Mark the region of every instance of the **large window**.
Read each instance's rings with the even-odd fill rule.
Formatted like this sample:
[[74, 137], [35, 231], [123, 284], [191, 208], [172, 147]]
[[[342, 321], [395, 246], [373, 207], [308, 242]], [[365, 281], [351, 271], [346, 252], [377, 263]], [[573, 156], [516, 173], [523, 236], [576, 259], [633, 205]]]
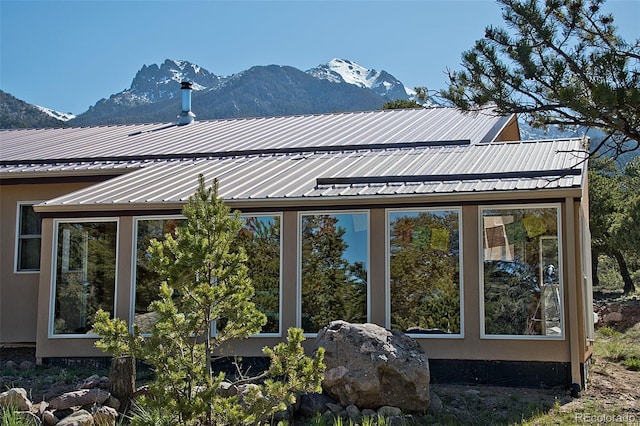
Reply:
[[56, 222], [56, 254], [55, 263], [54, 302], [52, 332], [57, 335], [82, 334], [91, 334], [93, 316], [97, 310], [102, 309], [113, 314], [116, 283], [117, 229], [117, 220], [98, 220], [83, 222]]
[[133, 321], [142, 333], [151, 333], [152, 328], [157, 319], [156, 314], [148, 310], [150, 304], [159, 298], [160, 279], [158, 274], [153, 271], [150, 266], [150, 254], [146, 252], [152, 239], [163, 240], [168, 233], [175, 236], [175, 232], [182, 219], [175, 217], [165, 218], [141, 219], [136, 221], [136, 252], [135, 275], [134, 316]]
[[300, 307], [301, 327], [306, 333], [315, 333], [331, 321], [340, 320], [362, 324], [368, 320], [368, 249], [369, 231], [368, 214], [364, 212], [346, 212], [344, 213], [300, 214], [301, 254], [300, 263], [301, 303]]
[[560, 244], [559, 239], [560, 214], [558, 205], [539, 206], [487, 208], [482, 209], [482, 274], [484, 302], [483, 335], [488, 336], [563, 336], [563, 323]]
[[461, 335], [461, 300], [460, 215], [458, 210], [405, 210], [388, 212], [389, 232], [388, 236], [390, 303], [391, 328], [401, 330], [407, 333], [427, 335]]
[[41, 221], [40, 217], [33, 209], [33, 203], [18, 203], [17, 220], [16, 268], [17, 272], [39, 271], [40, 265], [41, 227]]
[[[280, 216], [266, 215], [241, 215], [244, 226], [239, 235], [238, 242], [246, 250], [248, 257], [247, 268], [255, 290], [254, 303], [267, 317], [267, 322], [260, 334], [280, 334], [280, 246]], [[134, 322], [142, 333], [150, 333], [155, 322], [155, 313], [149, 311], [149, 304], [158, 299], [160, 282], [157, 274], [150, 269], [147, 249], [152, 239], [163, 240], [168, 233], [173, 235], [183, 219], [176, 217], [137, 219], [136, 244], [136, 259], [134, 309]]]
[[254, 303], [267, 316], [267, 323], [262, 329], [262, 334], [280, 334], [280, 293], [281, 271], [281, 216], [258, 215], [246, 216], [240, 216], [245, 225], [240, 233], [239, 241], [243, 246], [248, 256], [248, 272], [255, 290]]

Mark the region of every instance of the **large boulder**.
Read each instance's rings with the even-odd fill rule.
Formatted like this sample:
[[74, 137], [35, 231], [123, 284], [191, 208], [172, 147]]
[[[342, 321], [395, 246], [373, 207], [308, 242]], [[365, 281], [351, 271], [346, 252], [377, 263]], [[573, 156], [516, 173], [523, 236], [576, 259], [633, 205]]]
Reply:
[[353, 324], [342, 321], [334, 321], [318, 332], [316, 347], [324, 347], [326, 370], [322, 386], [327, 394], [339, 400], [343, 406], [354, 405], [360, 408], [370, 408], [375, 409], [385, 406], [399, 407], [403, 410], [423, 412], [429, 409], [430, 377], [428, 358], [422, 347], [413, 339], [401, 332], [387, 330], [374, 324]]

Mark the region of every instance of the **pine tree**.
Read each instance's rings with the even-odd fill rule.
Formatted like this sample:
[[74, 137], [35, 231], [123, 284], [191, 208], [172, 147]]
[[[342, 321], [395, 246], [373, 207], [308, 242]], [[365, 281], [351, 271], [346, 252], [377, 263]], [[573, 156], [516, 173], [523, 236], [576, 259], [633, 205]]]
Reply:
[[[126, 322], [118, 319], [111, 320], [108, 313], [101, 311], [96, 314], [94, 331], [103, 337], [95, 345], [116, 356], [129, 355], [141, 360], [153, 369], [155, 376], [150, 386], [150, 396], [139, 401], [143, 407], [160, 410], [179, 424], [215, 425], [238, 424], [258, 424], [293, 400], [295, 391], [318, 391], [323, 372], [322, 350], [312, 359], [305, 356], [300, 343], [304, 339], [301, 330], [289, 330], [288, 341], [264, 352], [272, 359], [270, 370], [260, 378], [264, 383], [251, 389], [240, 404], [238, 397], [222, 398], [217, 391], [226, 375], [213, 373], [213, 355], [232, 340], [243, 339], [259, 332], [266, 321], [265, 315], [259, 311], [253, 301], [254, 290], [248, 275], [245, 250], [236, 241], [243, 224], [237, 211], [233, 214], [219, 197], [217, 180], [209, 189], [205, 187], [204, 178], [200, 176], [198, 189], [183, 209], [185, 219], [175, 231], [175, 236], [167, 233], [163, 241], [153, 240], [148, 250], [151, 265], [161, 280], [159, 300], [152, 301], [150, 310], [159, 316], [149, 337], [143, 337], [136, 327], [131, 335]], [[278, 380], [268, 379], [274, 375], [278, 376]]]
[[577, 126], [600, 129], [608, 135], [591, 152], [610, 151], [614, 156], [640, 148], [640, 39], [628, 43], [617, 34], [612, 15], [601, 13], [602, 0], [497, 0], [503, 6], [503, 17], [509, 29], [487, 27], [484, 38], [476, 42], [474, 47], [462, 55], [463, 71], [449, 71], [449, 87], [440, 94], [463, 110], [473, 110], [493, 104], [499, 112], [526, 114], [534, 126], [558, 125], [563, 126]]

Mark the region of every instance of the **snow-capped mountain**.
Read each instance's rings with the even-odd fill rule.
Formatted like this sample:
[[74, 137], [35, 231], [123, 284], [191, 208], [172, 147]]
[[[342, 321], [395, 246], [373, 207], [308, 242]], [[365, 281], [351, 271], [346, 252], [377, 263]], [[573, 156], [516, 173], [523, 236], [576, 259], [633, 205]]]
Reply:
[[171, 99], [180, 95], [180, 82], [190, 80], [193, 84], [193, 90], [198, 91], [215, 88], [220, 84], [221, 78], [199, 66], [183, 60], [173, 60], [167, 59], [159, 67], [157, 64], [145, 65], [136, 73], [130, 88], [113, 95], [108, 99], [101, 99], [93, 108], [100, 108], [106, 104], [110, 104], [116, 107], [133, 107], [141, 105], [150, 104], [167, 99]]
[[125, 91], [145, 102], [151, 103], [161, 99], [172, 98], [180, 94], [180, 83], [183, 81], [191, 81], [193, 84], [193, 90], [198, 91], [215, 88], [220, 84], [221, 78], [199, 66], [183, 60], [171, 60], [167, 59], [159, 66], [155, 64], [148, 66], [144, 65], [137, 73], [132, 82], [131, 88]]
[[222, 77], [188, 61], [167, 59], [160, 65], [144, 65], [136, 74], [130, 88], [99, 101], [87, 111], [71, 121], [72, 125], [91, 125], [174, 120], [178, 111], [174, 98], [180, 97], [180, 81], [191, 81], [195, 90], [193, 96], [194, 112], [199, 119], [314, 113], [377, 109], [390, 100], [409, 99], [408, 91], [400, 81], [385, 71], [370, 70], [351, 61], [335, 59], [305, 72], [293, 67], [274, 65], [253, 67], [227, 77]]
[[135, 75], [129, 88], [100, 100], [87, 111], [74, 117], [41, 107], [45, 113], [73, 126], [100, 125], [153, 122], [165, 122], [175, 120], [180, 108], [180, 83], [187, 80], [193, 83], [193, 109], [198, 119], [230, 118], [298, 114], [307, 114], [343, 111], [359, 111], [377, 109], [388, 101], [413, 99], [414, 93], [388, 72], [369, 69], [346, 59], [334, 59], [307, 71], [302, 71], [294, 67], [277, 65], [256, 66], [229, 76], [219, 76], [189, 61], [168, 59], [160, 64], [144, 65]]
[[335, 83], [345, 83], [355, 85], [362, 88], [370, 89], [380, 96], [392, 99], [408, 99], [411, 90], [406, 88], [400, 81], [386, 71], [378, 71], [366, 68], [352, 61], [343, 59], [334, 58], [328, 62], [306, 71], [309, 74], [317, 78], [328, 80]]
[[61, 112], [45, 107], [37, 105], [33, 105], [34, 107], [43, 112], [49, 116], [63, 122], [66, 122], [76, 117], [74, 114]]

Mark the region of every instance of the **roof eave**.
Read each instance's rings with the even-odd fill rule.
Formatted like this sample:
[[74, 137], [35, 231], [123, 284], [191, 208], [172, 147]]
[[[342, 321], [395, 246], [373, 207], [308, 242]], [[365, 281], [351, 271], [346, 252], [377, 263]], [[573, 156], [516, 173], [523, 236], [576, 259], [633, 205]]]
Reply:
[[[474, 191], [469, 192], [415, 194], [363, 195], [308, 197], [274, 198], [236, 199], [224, 200], [228, 206], [237, 209], [249, 208], [253, 209], [262, 208], [268, 209], [281, 208], [288, 208], [307, 209], [317, 207], [344, 207], [364, 205], [375, 205], [429, 203], [465, 204], [474, 203], [490, 203], [511, 201], [515, 203], [540, 199], [552, 199], [579, 198], [583, 195], [581, 185], [568, 188], [513, 190]], [[47, 205], [46, 202], [34, 206], [34, 210], [39, 213], [50, 214], [61, 213], [65, 214], [87, 212], [119, 212], [138, 211], [142, 213], [146, 211], [169, 210], [181, 210], [187, 202], [169, 202], [139, 203], [81, 204]]]

